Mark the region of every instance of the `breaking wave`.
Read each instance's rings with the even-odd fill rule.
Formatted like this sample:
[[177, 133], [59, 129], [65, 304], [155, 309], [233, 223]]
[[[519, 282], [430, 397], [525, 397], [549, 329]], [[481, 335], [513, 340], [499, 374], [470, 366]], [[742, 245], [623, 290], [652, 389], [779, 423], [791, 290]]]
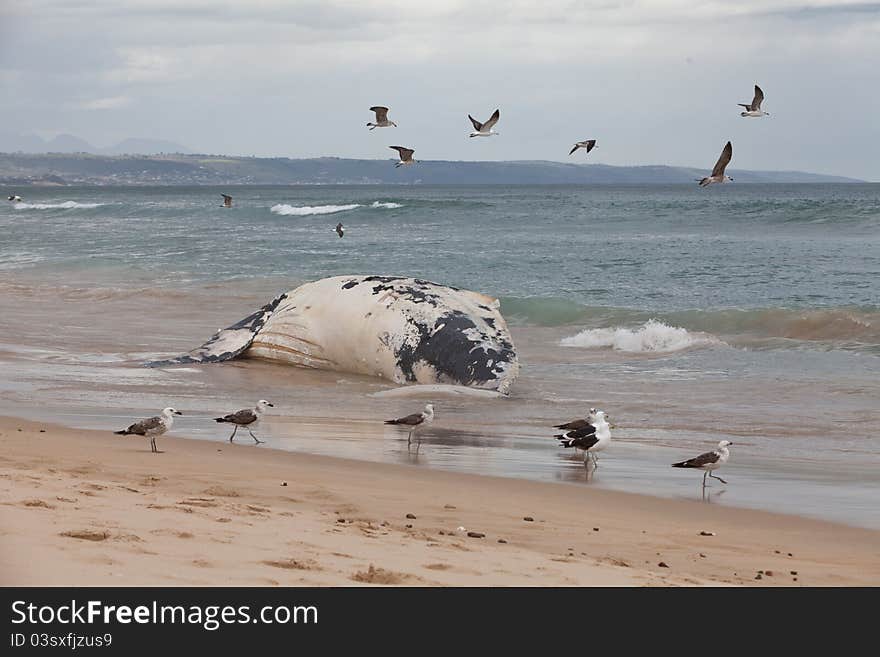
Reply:
[[634, 329], [621, 327], [588, 329], [560, 341], [561, 346], [587, 348], [612, 348], [613, 350], [632, 353], [669, 353], [699, 346], [723, 344], [717, 337], [703, 333], [691, 333], [683, 328], [668, 325], [653, 319]]
[[15, 204], [14, 207], [16, 210], [35, 209], [90, 209], [105, 205], [102, 203], [81, 203], [73, 201], [67, 201], [59, 203], [30, 203], [20, 202]]
[[[277, 204], [269, 208], [273, 213], [286, 216], [304, 216], [330, 214], [352, 210], [357, 208], [366, 207], [362, 204], [356, 203], [355, 204], [337, 205], [303, 206], [294, 206], [287, 204]], [[367, 207], [379, 209], [394, 209], [402, 207], [401, 203], [374, 201]]]

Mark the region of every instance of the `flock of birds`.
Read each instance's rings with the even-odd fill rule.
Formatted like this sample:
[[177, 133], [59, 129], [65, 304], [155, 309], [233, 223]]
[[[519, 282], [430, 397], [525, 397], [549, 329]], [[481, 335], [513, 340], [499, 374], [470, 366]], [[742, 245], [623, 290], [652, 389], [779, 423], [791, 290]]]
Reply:
[[[611, 426], [604, 411], [591, 408], [587, 417], [553, 426], [564, 432], [554, 435], [562, 447], [583, 451], [585, 467], [591, 464], [594, 469], [598, 467], [598, 454], [611, 444]], [[149, 438], [152, 453], [162, 453], [157, 449], [156, 438], [172, 428], [174, 416], [183, 414], [172, 407], [162, 409], [160, 415], [140, 420], [122, 430], [114, 432], [119, 435], [137, 435]], [[730, 441], [721, 440], [716, 449], [671, 465], [676, 468], [698, 469], [704, 471], [702, 486], [706, 488], [707, 476], [727, 484], [725, 480], [711, 473], [728, 462]], [[267, 408], [275, 406], [266, 400], [260, 399], [254, 408], [246, 408], [218, 418], [214, 418], [215, 422], [232, 424], [234, 428], [228, 440], [232, 442], [239, 428], [245, 428], [257, 445], [265, 443], [252, 433]], [[423, 411], [384, 421], [385, 425], [399, 426], [408, 432], [407, 446], [409, 450], [415, 435], [418, 450], [421, 444], [418, 432], [432, 423], [435, 417], [433, 404], [427, 403]]]

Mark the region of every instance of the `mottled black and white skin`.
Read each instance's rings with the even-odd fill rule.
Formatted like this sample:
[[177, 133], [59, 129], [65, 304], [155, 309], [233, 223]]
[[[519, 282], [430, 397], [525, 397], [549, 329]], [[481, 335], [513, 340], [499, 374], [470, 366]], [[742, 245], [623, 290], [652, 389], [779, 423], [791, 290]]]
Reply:
[[222, 417], [214, 418], [216, 423], [230, 423], [234, 425], [233, 431], [228, 440], [232, 443], [237, 430], [241, 427], [245, 427], [257, 445], [264, 442], [256, 437], [252, 430], [259, 422], [262, 415], [268, 407], [274, 407], [274, 405], [266, 400], [260, 399], [254, 408], [242, 409]]
[[154, 453], [160, 453], [156, 444], [156, 437], [171, 429], [174, 415], [182, 415], [182, 413], [170, 407], [163, 409], [160, 415], [144, 419], [134, 423], [125, 429], [113, 433], [120, 435], [136, 435], [150, 437], [151, 451]]
[[725, 480], [712, 474], [713, 471], [719, 468], [728, 461], [730, 455], [728, 447], [732, 445], [731, 441], [723, 440], [718, 443], [718, 447], [714, 451], [703, 453], [696, 457], [680, 462], [672, 464], [672, 467], [681, 468], [691, 468], [704, 470], [704, 474], [702, 484], [705, 489], [707, 476], [727, 484]]
[[423, 412], [411, 414], [403, 417], [385, 421], [384, 424], [389, 425], [398, 425], [408, 430], [408, 446], [410, 445], [414, 434], [421, 428], [433, 422], [434, 416], [434, 411], [433, 404], [427, 403]]
[[498, 300], [478, 293], [408, 277], [351, 275], [327, 278], [304, 285], [280, 295], [254, 313], [218, 333], [201, 347], [172, 359], [147, 363], [152, 366], [192, 363], [217, 363], [243, 356], [264, 358], [304, 367], [378, 376], [396, 384], [418, 383], [459, 385], [507, 394], [519, 371], [517, 355]]

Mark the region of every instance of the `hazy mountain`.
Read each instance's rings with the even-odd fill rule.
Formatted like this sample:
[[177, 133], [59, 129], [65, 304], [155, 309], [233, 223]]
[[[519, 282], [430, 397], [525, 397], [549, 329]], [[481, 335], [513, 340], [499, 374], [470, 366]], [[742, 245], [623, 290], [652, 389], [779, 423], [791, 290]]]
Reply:
[[114, 145], [104, 148], [95, 147], [85, 140], [70, 134], [61, 134], [47, 141], [36, 135], [16, 135], [9, 133], [0, 133], [0, 152], [45, 153], [83, 153], [112, 155], [133, 154], [139, 154], [150, 155], [164, 153], [192, 153], [190, 149], [177, 143], [165, 140], [141, 138], [128, 138]]
[[[517, 185], [540, 184], [690, 184], [707, 173], [703, 169], [663, 166], [614, 166], [599, 164], [578, 164], [543, 161], [480, 162], [458, 161], [422, 161], [412, 166], [395, 168], [392, 160], [363, 160], [332, 158], [298, 159], [199, 155], [115, 156], [80, 154], [0, 154], [0, 181], [18, 184], [46, 181], [80, 184], [230, 185], [241, 184], [498, 184]], [[730, 174], [739, 183], [783, 183], [862, 182], [854, 179], [810, 173], [731, 170]]]

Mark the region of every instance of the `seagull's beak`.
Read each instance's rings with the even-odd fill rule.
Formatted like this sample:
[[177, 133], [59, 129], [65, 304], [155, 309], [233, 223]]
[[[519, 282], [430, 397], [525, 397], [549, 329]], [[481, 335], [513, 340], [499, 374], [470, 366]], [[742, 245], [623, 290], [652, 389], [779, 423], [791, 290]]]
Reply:
[[182, 412], [178, 411], [175, 411], [174, 415], [183, 415]]
[[270, 407], [274, 407], [274, 404], [270, 403], [266, 404]]

